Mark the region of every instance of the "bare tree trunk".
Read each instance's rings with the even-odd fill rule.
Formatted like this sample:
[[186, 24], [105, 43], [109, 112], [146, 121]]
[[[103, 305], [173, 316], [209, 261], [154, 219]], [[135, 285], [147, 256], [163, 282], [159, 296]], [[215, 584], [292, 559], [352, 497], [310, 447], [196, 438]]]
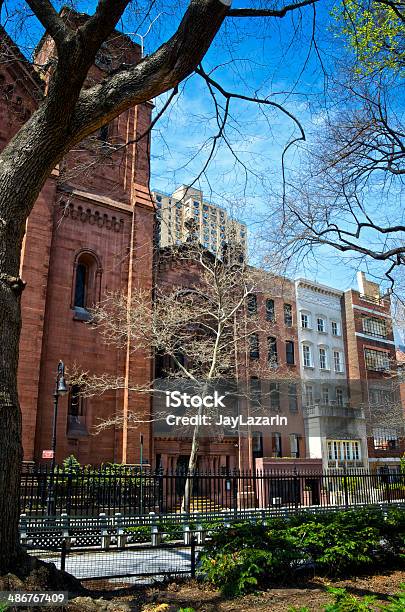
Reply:
[[[0, 574], [19, 569], [22, 550], [19, 545], [18, 525], [19, 516], [21, 464], [23, 455], [22, 446], [21, 416], [17, 388], [17, 376], [21, 322], [21, 295], [25, 285], [20, 276], [20, 265], [21, 249], [26, 220], [45, 181], [57, 161], [61, 158], [66, 141], [63, 137], [63, 129], [47, 124], [44, 110], [30, 120], [2, 153], [0, 165], [0, 353], [0, 556]], [[21, 142], [26, 141], [25, 148]]]
[[10, 230], [4, 235], [4, 224], [0, 231], [1, 238], [0, 245], [0, 398], [0, 519], [0, 575], [17, 566], [20, 553], [18, 529], [19, 517], [19, 491], [22, 455], [21, 432], [21, 415], [17, 393], [17, 370], [21, 324], [20, 305], [20, 298], [23, 285], [18, 281], [20, 253], [22, 236], [18, 229], [18, 222], [8, 224]]
[[[194, 476], [196, 471], [198, 455], [199, 445], [199, 423], [197, 423], [194, 428], [190, 455], [185, 485], [184, 494], [182, 501], [181, 512], [190, 512], [190, 507], [192, 488]], [[202, 407], [200, 407], [198, 411], [198, 416], [200, 417], [202, 413]]]
[[[190, 506], [193, 482], [197, 466], [199, 443], [200, 420], [203, 413], [203, 406], [201, 403], [197, 413], [197, 423], [194, 427], [190, 456], [188, 466], [183, 499], [182, 498], [181, 512], [190, 512]], [[207, 386], [205, 383], [200, 393], [202, 399], [205, 395], [207, 390]]]

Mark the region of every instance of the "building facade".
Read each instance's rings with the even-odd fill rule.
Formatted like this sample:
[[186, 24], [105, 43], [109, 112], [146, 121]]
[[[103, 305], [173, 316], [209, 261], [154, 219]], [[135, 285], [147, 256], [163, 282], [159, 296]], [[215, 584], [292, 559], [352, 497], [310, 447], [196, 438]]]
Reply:
[[382, 471], [388, 469], [394, 471], [399, 470], [400, 458], [405, 452], [403, 410], [391, 311], [391, 303], [389, 295], [381, 295], [379, 285], [366, 279], [364, 273], [359, 272], [358, 277], [358, 290], [347, 290], [344, 295], [345, 326], [347, 338], [347, 366], [350, 385], [351, 401], [364, 409], [367, 425], [367, 434], [370, 468]]
[[155, 191], [153, 195], [157, 208], [156, 241], [160, 247], [172, 246], [186, 241], [192, 231], [197, 237], [203, 246], [215, 254], [221, 253], [224, 245], [230, 243], [239, 246], [242, 253], [246, 255], [247, 249], [247, 230], [245, 225], [235, 220], [230, 218], [226, 210], [204, 199], [203, 192], [194, 188], [183, 185], [175, 191], [170, 196], [161, 192]]
[[333, 288], [299, 278], [296, 282], [296, 293], [301, 375], [306, 434], [310, 457], [322, 459], [323, 469], [338, 469], [343, 467], [357, 469], [367, 467], [367, 448], [364, 416], [360, 406], [355, 406], [351, 403], [348, 383], [347, 354], [344, 321], [342, 307], [343, 293]]
[[[23, 422], [24, 461], [41, 461], [43, 450], [51, 448], [53, 413], [53, 395], [58, 363], [61, 358], [69, 370], [76, 367], [142, 382], [150, 378], [151, 355], [108, 349], [89, 323], [89, 308], [111, 291], [129, 291], [132, 286], [151, 287], [154, 205], [149, 197], [148, 152], [146, 139], [125, 147], [119, 146], [129, 139], [134, 142], [150, 125], [151, 105], [146, 104], [128, 110], [68, 155], [47, 180], [28, 219], [21, 257], [21, 276], [27, 283], [22, 299], [22, 326], [19, 367], [19, 393]], [[104, 461], [135, 463], [139, 461], [139, 433], [125, 428], [109, 429], [97, 436], [92, 435], [94, 425], [113, 414], [124, 415], [132, 408], [149, 415], [150, 407], [147, 400], [137, 400], [136, 407], [132, 406], [133, 399], [126, 391], [112, 392], [100, 398], [83, 399], [77, 386], [72, 386], [68, 397], [60, 397], [57, 424], [57, 462], [74, 453], [82, 463], [100, 463]], [[0, 106], [1, 120], [0, 141], [2, 148], [35, 109], [47, 85], [2, 29], [0, 39], [2, 58], [0, 80], [1, 91]], [[95, 82], [103, 77], [104, 71], [125, 61], [136, 63], [140, 58], [140, 47], [116, 31], [107, 42], [87, 78]], [[55, 53], [52, 40], [45, 35], [37, 49], [35, 66], [47, 64]], [[148, 427], [144, 432], [145, 457], [150, 453], [151, 435]], [[73, 26], [84, 17], [68, 13], [66, 17]]]

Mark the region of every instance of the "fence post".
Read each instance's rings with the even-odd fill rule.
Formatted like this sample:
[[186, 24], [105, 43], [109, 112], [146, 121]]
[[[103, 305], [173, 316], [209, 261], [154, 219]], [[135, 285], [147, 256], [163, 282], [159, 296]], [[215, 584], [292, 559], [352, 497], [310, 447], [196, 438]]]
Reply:
[[235, 472], [234, 472], [232, 480], [233, 498], [233, 508], [235, 516], [235, 518], [237, 518], [238, 510], [238, 481], [236, 477], [235, 476]]
[[194, 536], [192, 536], [190, 542], [191, 562], [191, 578], [195, 578], [196, 560], [196, 540]]
[[344, 466], [343, 471], [343, 478], [344, 496], [344, 500], [345, 508], [347, 511], [349, 504], [348, 491], [347, 474], [346, 470], [346, 466]]
[[69, 513], [71, 512], [71, 508], [72, 490], [72, 472], [71, 465], [69, 466], [68, 477], [67, 485], [66, 498], [66, 512]]
[[190, 544], [190, 529], [189, 525], [183, 525], [183, 531], [184, 543], [188, 545]]
[[391, 502], [390, 483], [390, 477], [389, 472], [383, 475], [386, 485], [386, 493], [387, 503], [390, 504]]
[[205, 542], [206, 536], [206, 531], [204, 530], [202, 525], [200, 521], [196, 526], [197, 536], [197, 540], [198, 544], [202, 544]]
[[115, 513], [116, 532], [117, 536], [117, 546], [120, 548], [124, 548], [126, 544], [127, 536], [127, 535], [124, 530], [122, 518], [122, 513], [117, 512], [119, 513]]
[[61, 571], [65, 571], [66, 565], [66, 559], [68, 548], [67, 543], [65, 539], [62, 540], [61, 551], [61, 558], [60, 567]]
[[27, 539], [27, 515], [25, 514], [21, 514], [20, 517], [20, 528], [19, 526], [20, 534], [20, 539], [21, 545], [25, 543]]
[[67, 541], [66, 542], [70, 540], [69, 527], [69, 517], [67, 513], [62, 513], [60, 519], [61, 519], [61, 523], [62, 535], [63, 541]]
[[104, 513], [100, 513], [99, 516], [100, 525], [101, 529], [101, 548], [107, 550], [109, 549], [110, 543], [110, 536], [108, 532], [107, 525], [108, 525], [107, 520], [106, 514]]
[[160, 542], [160, 535], [158, 530], [158, 526], [156, 522], [156, 515], [154, 512], [150, 512], [149, 514], [151, 522], [151, 542], [152, 546], [158, 546]]

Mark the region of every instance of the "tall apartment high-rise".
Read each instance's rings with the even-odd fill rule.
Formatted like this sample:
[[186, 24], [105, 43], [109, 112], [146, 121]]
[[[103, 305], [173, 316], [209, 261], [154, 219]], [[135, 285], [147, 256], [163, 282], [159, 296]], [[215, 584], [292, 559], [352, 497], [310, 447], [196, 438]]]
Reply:
[[231, 243], [236, 246], [245, 255], [247, 250], [247, 230], [246, 225], [231, 218], [224, 208], [204, 199], [202, 191], [182, 184], [171, 196], [158, 191], [153, 192], [157, 210], [157, 222], [155, 232], [156, 243], [161, 247], [170, 246], [183, 243], [192, 234], [197, 237], [201, 244], [216, 255], [221, 252], [224, 245]]

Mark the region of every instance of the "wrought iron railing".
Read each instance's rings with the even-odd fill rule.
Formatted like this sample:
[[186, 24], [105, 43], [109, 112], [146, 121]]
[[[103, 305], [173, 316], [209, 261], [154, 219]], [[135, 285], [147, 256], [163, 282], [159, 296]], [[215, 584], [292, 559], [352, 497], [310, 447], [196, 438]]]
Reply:
[[[115, 467], [103, 466], [98, 468], [86, 467], [56, 467], [53, 476], [48, 467], [31, 467], [23, 471], [21, 485], [21, 512], [28, 515], [63, 514], [82, 516], [112, 515], [118, 512], [128, 515], [144, 515], [150, 513], [179, 512], [183, 510], [205, 514], [218, 511], [233, 511], [279, 507], [288, 508], [322, 507], [387, 502], [405, 498], [405, 476], [400, 474], [384, 474], [368, 473], [353, 462], [348, 470], [344, 465], [337, 470], [313, 471], [303, 470], [298, 467], [275, 470], [212, 472], [196, 471], [192, 473], [183, 471], [165, 472], [130, 466]], [[191, 481], [190, 498], [185, 502], [184, 493], [187, 480]]]

